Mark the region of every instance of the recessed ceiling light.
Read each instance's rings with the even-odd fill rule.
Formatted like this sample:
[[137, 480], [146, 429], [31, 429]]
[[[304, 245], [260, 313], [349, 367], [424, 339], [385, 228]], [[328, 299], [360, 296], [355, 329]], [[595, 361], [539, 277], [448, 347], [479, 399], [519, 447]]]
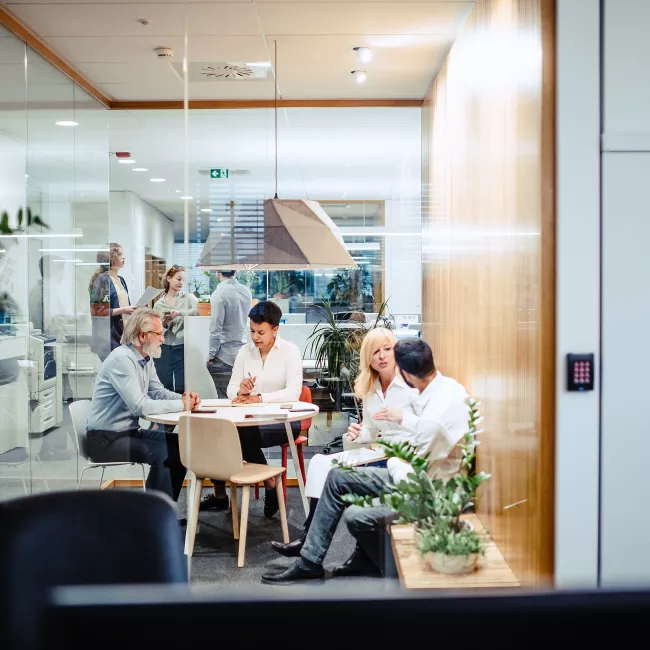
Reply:
[[182, 197], [178, 197], [182, 200], [191, 200], [194, 198], [191, 196], [180, 196]]
[[203, 213], [211, 213], [212, 211], [212, 209], [210, 208], [206, 208], [199, 210]]
[[136, 162], [135, 160], [131, 159], [125, 159], [117, 161], [121, 164], [135, 164]]
[[79, 123], [75, 121], [71, 120], [62, 120], [54, 122], [57, 126], [68, 127], [74, 127], [78, 126]]
[[355, 71], [351, 71], [351, 73], [355, 78], [356, 83], [359, 84], [363, 83], [367, 80], [367, 76], [366, 71], [362, 70], [353, 70]]
[[181, 193], [181, 190], [177, 190], [179, 189], [175, 190], [176, 193]]
[[356, 53], [359, 60], [364, 63], [368, 62], [372, 60], [374, 55], [371, 49], [367, 47], [354, 47], [353, 49]]
[[165, 182], [165, 179], [161, 178], [151, 178], [150, 181], [156, 183], [160, 183]]
[[139, 167], [140, 168], [133, 168], [132, 171], [135, 172], [145, 172], [149, 170], [147, 168], [143, 168]]

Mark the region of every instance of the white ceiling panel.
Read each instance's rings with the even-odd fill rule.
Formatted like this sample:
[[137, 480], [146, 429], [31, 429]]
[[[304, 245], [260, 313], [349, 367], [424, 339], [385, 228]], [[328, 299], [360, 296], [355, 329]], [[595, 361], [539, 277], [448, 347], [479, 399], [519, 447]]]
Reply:
[[399, 2], [387, 3], [365, 2], [348, 2], [337, 4], [303, 2], [299, 3], [280, 3], [270, 2], [259, 5], [259, 12], [266, 33], [285, 34], [440, 34], [457, 34], [474, 2], [442, 1], [433, 2]]
[[[152, 50], [164, 46], [175, 50], [171, 63], [179, 64], [183, 56], [185, 15], [187, 9], [190, 62], [203, 64], [268, 62], [274, 39], [278, 41], [279, 83], [284, 99], [421, 99], [440, 68], [474, 0], [279, 0], [197, 1], [184, 2], [163, 0], [142, 2], [81, 0], [51, 1], [18, 0], [7, 5], [52, 47], [55, 52], [80, 70], [87, 79], [115, 100], [181, 100], [182, 88], [169, 70], [168, 62], [158, 60]], [[273, 87], [268, 82], [243, 82], [233, 83], [190, 83], [190, 99], [272, 99]], [[369, 46], [375, 55], [372, 61], [361, 65], [353, 51], [354, 46]], [[350, 72], [355, 69], [366, 69], [369, 78], [365, 84], [355, 84]], [[0, 61], [17, 60], [21, 53], [15, 49]], [[153, 21], [147, 27], [138, 23], [140, 17]]]
[[[182, 36], [154, 37], [116, 37], [82, 37], [70, 38], [54, 37], [47, 40], [53, 48], [62, 56], [78, 65], [82, 63], [148, 63], [152, 66], [164, 67], [168, 62], [157, 60], [154, 49], [163, 46], [172, 48], [175, 52], [171, 62], [178, 62], [182, 60], [184, 44]], [[189, 43], [189, 53], [191, 61], [224, 61], [251, 62], [267, 60], [267, 54], [262, 36], [193, 36]]]
[[[43, 38], [57, 37], [110, 36], [116, 35], [131, 36], [163, 36], [184, 34], [185, 24], [185, 5], [176, 3], [126, 4], [49, 4], [8, 5], [11, 10]], [[188, 34], [199, 35], [221, 35], [260, 34], [255, 7], [250, 3], [200, 3], [187, 5]], [[145, 27], [137, 21], [142, 18], [150, 19], [151, 23]]]

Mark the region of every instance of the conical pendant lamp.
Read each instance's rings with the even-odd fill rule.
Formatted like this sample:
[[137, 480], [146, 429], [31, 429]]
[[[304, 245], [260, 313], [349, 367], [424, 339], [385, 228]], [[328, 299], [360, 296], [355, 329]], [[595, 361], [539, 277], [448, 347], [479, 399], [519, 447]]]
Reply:
[[[249, 220], [245, 223], [238, 224], [235, 218], [229, 230], [210, 233], [196, 266], [206, 269], [239, 270], [243, 269], [282, 270], [356, 268], [356, 264], [345, 247], [340, 231], [318, 202], [306, 200], [287, 200], [278, 198], [278, 133], [277, 76], [274, 81], [275, 89], [275, 197], [264, 201], [263, 221], [251, 224]], [[275, 70], [277, 75], [277, 40], [275, 46]]]

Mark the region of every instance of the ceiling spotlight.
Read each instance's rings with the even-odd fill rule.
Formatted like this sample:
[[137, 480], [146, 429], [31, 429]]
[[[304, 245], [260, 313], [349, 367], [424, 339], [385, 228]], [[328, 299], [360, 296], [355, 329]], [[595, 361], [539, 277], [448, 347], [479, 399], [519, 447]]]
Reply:
[[200, 210], [203, 213], [211, 213], [212, 211], [212, 209], [210, 208], [204, 208]]
[[175, 190], [176, 193], [181, 193], [181, 190], [177, 190], [179, 189]]
[[145, 172], [149, 170], [147, 168], [143, 168], [139, 167], [140, 168], [133, 168], [132, 171], [135, 172]]
[[161, 178], [151, 178], [150, 181], [156, 183], [160, 183], [165, 182], [165, 179]]
[[351, 73], [355, 78], [356, 83], [359, 84], [363, 83], [367, 80], [367, 76], [366, 71], [362, 70], [353, 70], [355, 71], [351, 71]]
[[371, 49], [367, 47], [354, 47], [353, 49], [356, 53], [359, 60], [364, 63], [368, 62], [372, 60], [374, 55]]
[[75, 121], [71, 120], [62, 120], [54, 122], [57, 126], [68, 127], [74, 127], [78, 126], [79, 123]]
[[182, 200], [191, 200], [194, 198], [191, 196], [180, 196], [182, 197], [178, 197]]
[[135, 164], [136, 162], [135, 160], [131, 159], [126, 159], [117, 161], [121, 164]]

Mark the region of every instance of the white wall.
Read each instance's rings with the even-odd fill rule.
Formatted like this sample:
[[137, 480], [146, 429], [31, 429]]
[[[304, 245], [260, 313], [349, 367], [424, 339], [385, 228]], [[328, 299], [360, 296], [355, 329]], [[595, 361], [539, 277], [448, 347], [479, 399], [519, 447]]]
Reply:
[[110, 191], [109, 226], [110, 240], [121, 244], [126, 258], [125, 268], [120, 272], [127, 283], [132, 304], [139, 299], [144, 290], [145, 262], [145, 254], [148, 253], [165, 259], [170, 267], [173, 262], [173, 229], [172, 222], [160, 212], [130, 192]]
[[[386, 200], [385, 207], [386, 229], [390, 231], [404, 231], [409, 230], [418, 231], [418, 236], [386, 236], [384, 244], [385, 256], [385, 294], [391, 314], [421, 314], [422, 266], [421, 210], [419, 200], [410, 199], [405, 191], [405, 196], [397, 200]], [[416, 176], [419, 180], [420, 172], [418, 167]]]
[[600, 209], [599, 200], [600, 178], [600, 120], [599, 3], [594, 0], [557, 0], [557, 99], [556, 108], [557, 130], [557, 192], [556, 215], [557, 219], [556, 370], [555, 580], [558, 587], [596, 586], [598, 576], [599, 371], [595, 371], [596, 387], [592, 393], [566, 392], [566, 353], [598, 353], [600, 341]]
[[647, 367], [650, 356], [647, 343], [650, 306], [648, 301], [650, 218], [650, 40], [650, 4], [645, 0], [605, 0], [604, 100], [605, 126], [603, 135], [602, 278], [603, 321], [602, 326], [603, 378], [602, 384], [601, 459], [601, 583], [605, 586], [650, 584], [650, 524], [646, 476], [650, 447], [650, 438], [644, 412], [649, 386]]

